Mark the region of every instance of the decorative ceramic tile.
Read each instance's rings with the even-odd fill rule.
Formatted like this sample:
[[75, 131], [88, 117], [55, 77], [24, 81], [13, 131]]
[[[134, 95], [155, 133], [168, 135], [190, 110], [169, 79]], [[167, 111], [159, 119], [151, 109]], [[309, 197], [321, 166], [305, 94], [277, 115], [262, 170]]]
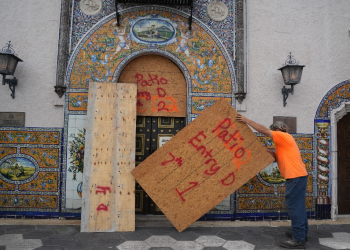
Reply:
[[69, 110], [74, 111], [85, 111], [87, 110], [88, 98], [88, 93], [69, 93]]
[[[192, 112], [193, 114], [197, 114], [202, 112], [206, 109], [208, 108], [218, 100], [222, 97], [207, 97], [203, 96], [199, 97], [195, 96], [192, 96]], [[231, 103], [231, 98], [227, 98], [226, 97], [227, 101]]]
[[[82, 175], [82, 160], [81, 155], [78, 151], [81, 146], [78, 139], [85, 126], [85, 121], [77, 118], [86, 116], [87, 104], [87, 89], [90, 82], [97, 81], [116, 82], [123, 68], [131, 61], [142, 54], [153, 53], [164, 56], [172, 60], [182, 71], [187, 83], [187, 112], [188, 122], [193, 120], [191, 98], [193, 94], [209, 99], [225, 96], [234, 106], [233, 95], [235, 83], [234, 66], [232, 61], [234, 42], [234, 24], [234, 1], [225, 0], [229, 9], [229, 16], [225, 22], [213, 22], [208, 19], [209, 27], [215, 27], [216, 33], [194, 17], [191, 33], [188, 29], [188, 14], [180, 10], [161, 6], [139, 6], [124, 10], [125, 5], [121, 4], [121, 27], [116, 27], [111, 0], [105, 0], [101, 12], [93, 17], [82, 14], [75, 2], [73, 6], [73, 28], [71, 44], [75, 48], [71, 55], [66, 78], [67, 88], [65, 115], [64, 153], [63, 164], [64, 168], [63, 177], [66, 181], [73, 180], [80, 183], [79, 179]], [[234, 194], [221, 203], [210, 213], [233, 213]], [[65, 207], [65, 199], [75, 198], [78, 191], [65, 189], [67, 185], [63, 185], [62, 192], [63, 199], [62, 206], [62, 212], [78, 212]], [[206, 9], [207, 2], [196, 2], [194, 9]], [[217, 34], [223, 34], [222, 39], [218, 39]], [[227, 52], [229, 46], [231, 53]], [[227, 29], [228, 25], [232, 29]]]
[[[237, 213], [247, 213], [247, 217], [250, 213], [254, 213], [258, 210], [262, 213], [276, 213], [287, 212], [284, 205], [285, 185], [285, 180], [280, 173], [277, 162], [273, 162], [253, 178], [246, 183], [236, 191], [237, 197], [236, 209]], [[292, 134], [300, 149], [302, 158], [303, 161], [309, 174], [307, 188], [306, 190], [308, 198], [308, 212], [315, 212], [315, 177], [314, 155], [313, 151], [315, 142], [314, 136], [310, 135]], [[274, 150], [275, 145], [271, 139], [265, 136], [258, 134], [258, 136], [265, 147]]]
[[339, 107], [342, 102], [345, 102], [350, 100], [350, 80], [346, 80], [346, 81], [340, 83], [336, 85], [330, 90], [327, 93], [322, 100], [318, 107], [315, 117], [315, 119], [321, 119], [330, 118], [330, 112], [334, 109], [338, 107]]
[[38, 144], [51, 145], [55, 145], [59, 144], [60, 140], [60, 132], [58, 131], [47, 131], [43, 129], [42, 132], [39, 127], [38, 131], [35, 131], [36, 128], [35, 128], [31, 130], [24, 129], [20, 130], [12, 130], [12, 128], [7, 129], [6, 131], [6, 126], [5, 128], [1, 128], [0, 133], [0, 144]]
[[59, 211], [60, 180], [62, 147], [62, 129], [46, 128], [5, 128], [0, 128], [0, 203], [3, 211], [51, 211], [49, 212]]
[[305, 165], [307, 171], [313, 171], [314, 164], [313, 163], [313, 153], [301, 153], [301, 156]]
[[[280, 211], [282, 210], [286, 211], [286, 209], [284, 201], [285, 197], [271, 197], [265, 196], [263, 197], [239, 197], [238, 200], [238, 207], [237, 211], [242, 213], [242, 210], [257, 210], [261, 211], [276, 210]], [[313, 208], [313, 197], [307, 196], [306, 199], [306, 207], [308, 210]]]
[[330, 204], [330, 198], [332, 181], [330, 176], [331, 170], [331, 125], [330, 121], [324, 120], [320, 122], [319, 120], [315, 120], [315, 134], [317, 143], [316, 146], [316, 163], [317, 167], [316, 170], [315, 177], [317, 177], [317, 187], [318, 199], [320, 204]]
[[[65, 163], [65, 167], [64, 178], [67, 184], [62, 187], [63, 198], [62, 196], [62, 207], [63, 211], [68, 212], [81, 212], [76, 210], [81, 208], [82, 186], [83, 175], [84, 155], [85, 137], [85, 133], [86, 115], [69, 115], [69, 118], [66, 131], [65, 137], [67, 137], [65, 144], [65, 156], [66, 154]], [[69, 209], [74, 209], [73, 211]]]
[[[123, 12], [122, 27], [115, 27], [115, 20], [113, 15], [108, 16], [85, 35], [73, 53], [68, 71], [70, 88], [87, 89], [89, 82], [113, 81], [116, 69], [127, 55], [136, 51], [148, 48], [156, 48], [170, 53], [182, 61], [192, 77], [193, 81], [187, 85], [192, 86], [191, 92], [229, 93], [233, 93], [234, 79], [233, 65], [225, 49], [217, 38], [204, 26], [199, 22], [194, 21], [190, 32], [186, 22], [188, 16], [184, 17], [184, 13], [167, 8], [159, 7], [146, 7], [137, 7]], [[71, 96], [70, 106], [80, 106], [81, 101], [76, 102], [77, 98]]]
[[[51, 212], [53, 208], [54, 209], [57, 209], [58, 205], [58, 196], [56, 195], [23, 195], [17, 194], [13, 195], [5, 194], [0, 194], [0, 202], [2, 209], [2, 210], [13, 211], [28, 211], [32, 210], [37, 211], [40, 209], [42, 211], [45, 209], [50, 209]], [[23, 210], [23, 209], [27, 209], [28, 210]]]
[[[208, 2], [207, 0], [199, 0], [194, 2], [193, 11], [193, 18], [198, 19], [211, 29], [219, 38], [223, 42], [231, 57], [234, 58], [235, 46], [235, 19], [236, 5], [235, 1], [229, 0], [221, 0], [228, 8], [228, 17], [224, 21], [216, 22], [211, 20], [206, 13]], [[103, 18], [112, 14], [115, 16], [115, 4], [114, 0], [104, 0], [103, 2], [101, 11], [96, 15], [87, 15], [82, 12], [80, 8], [79, 1], [73, 1], [72, 12], [72, 23], [71, 48], [75, 47], [80, 39], [95, 25]], [[118, 3], [118, 11], [124, 10], [136, 6], [132, 3], [124, 4]], [[175, 6], [177, 5], [169, 7], [180, 10], [187, 14], [191, 11], [188, 6]], [[124, 17], [121, 14], [121, 19]]]

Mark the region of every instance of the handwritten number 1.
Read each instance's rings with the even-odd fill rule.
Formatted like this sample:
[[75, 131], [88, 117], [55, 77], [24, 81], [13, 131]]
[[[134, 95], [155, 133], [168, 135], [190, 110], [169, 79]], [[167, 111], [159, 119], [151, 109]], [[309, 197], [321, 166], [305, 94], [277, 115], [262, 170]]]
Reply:
[[175, 189], [179, 196], [181, 197], [182, 201], [186, 201], [185, 200], [182, 195], [185, 193], [198, 185], [198, 182], [189, 182], [190, 186], [192, 183], [192, 186], [182, 192], [180, 192], [176, 187]]

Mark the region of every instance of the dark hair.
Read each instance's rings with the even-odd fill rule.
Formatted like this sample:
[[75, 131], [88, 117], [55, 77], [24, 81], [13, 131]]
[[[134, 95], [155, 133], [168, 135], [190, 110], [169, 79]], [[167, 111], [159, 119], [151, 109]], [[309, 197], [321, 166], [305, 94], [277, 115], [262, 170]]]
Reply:
[[269, 127], [271, 129], [269, 130], [276, 131], [278, 130], [284, 132], [288, 132], [288, 128], [289, 129], [287, 125], [284, 122], [278, 121], [274, 123]]

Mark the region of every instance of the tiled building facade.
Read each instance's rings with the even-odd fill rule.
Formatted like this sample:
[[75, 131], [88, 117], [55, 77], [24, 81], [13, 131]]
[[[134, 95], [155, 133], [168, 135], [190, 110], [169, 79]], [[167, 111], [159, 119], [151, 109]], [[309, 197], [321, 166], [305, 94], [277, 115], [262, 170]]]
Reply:
[[[248, 86], [248, 73], [255, 70], [248, 67], [249, 47], [248, 39], [250, 16], [246, 14], [254, 1], [228, 0], [220, 1], [227, 7], [228, 15], [223, 21], [214, 21], [207, 15], [209, 0], [194, 0], [192, 28], [188, 34], [189, 6], [176, 6], [119, 4], [121, 29], [115, 25], [115, 2], [111, 0], [73, 1], [59, 1], [61, 9], [59, 30], [58, 56], [56, 86], [66, 86], [62, 99], [65, 105], [62, 114], [62, 126], [50, 127], [44, 126], [26, 127], [0, 127], [0, 217], [12, 217], [49, 218], [53, 217], [80, 218], [85, 130], [88, 98], [87, 94], [89, 82], [116, 82], [126, 65], [138, 57], [151, 54], [164, 57], [175, 63], [183, 74], [187, 85], [186, 123], [188, 124], [220, 97], [225, 97], [238, 111], [245, 112], [249, 118], [250, 108], [255, 105], [264, 105], [264, 98], [254, 95], [255, 101], [249, 98], [249, 88], [253, 88], [253, 83]], [[309, 113], [299, 117], [298, 123], [303, 123], [306, 117], [313, 122], [314, 132], [305, 129], [293, 135], [298, 145], [309, 176], [306, 203], [309, 219], [337, 218], [337, 179], [336, 156], [337, 146], [332, 138], [337, 137], [336, 124], [346, 113], [348, 109], [350, 83], [347, 77], [344, 81], [329, 84], [328, 90], [313, 108], [316, 114]], [[260, 220], [287, 219], [284, 201], [285, 181], [278, 173], [275, 162], [262, 171], [206, 214], [202, 219]], [[145, 36], [143, 31], [152, 29], [152, 25], [158, 27], [162, 27], [162, 36]], [[274, 143], [268, 138], [257, 134], [264, 146], [274, 150]], [[3, 108], [0, 112], [21, 112], [21, 108]], [[303, 109], [303, 103], [295, 103], [291, 100], [288, 105], [293, 105], [297, 109]], [[288, 110], [281, 115], [288, 116], [297, 116]], [[91, 8], [92, 13], [85, 10], [84, 4]], [[282, 57], [276, 67], [283, 61]], [[312, 92], [312, 86], [308, 90]]]

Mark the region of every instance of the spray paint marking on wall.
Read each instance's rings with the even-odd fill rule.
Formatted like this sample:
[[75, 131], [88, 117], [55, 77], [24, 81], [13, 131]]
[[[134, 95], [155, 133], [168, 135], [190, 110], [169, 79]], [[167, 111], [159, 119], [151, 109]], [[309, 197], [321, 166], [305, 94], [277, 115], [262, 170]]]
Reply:
[[140, 73], [136, 73], [135, 77], [138, 88], [137, 99], [137, 111], [142, 114], [143, 113], [151, 110], [152, 113], [157, 113], [163, 111], [170, 113], [177, 113], [179, 112], [176, 99], [174, 97], [170, 96], [172, 91], [173, 86], [169, 85], [167, 79], [163, 77], [158, 76], [157, 74], [153, 74], [149, 73], [145, 76]]

